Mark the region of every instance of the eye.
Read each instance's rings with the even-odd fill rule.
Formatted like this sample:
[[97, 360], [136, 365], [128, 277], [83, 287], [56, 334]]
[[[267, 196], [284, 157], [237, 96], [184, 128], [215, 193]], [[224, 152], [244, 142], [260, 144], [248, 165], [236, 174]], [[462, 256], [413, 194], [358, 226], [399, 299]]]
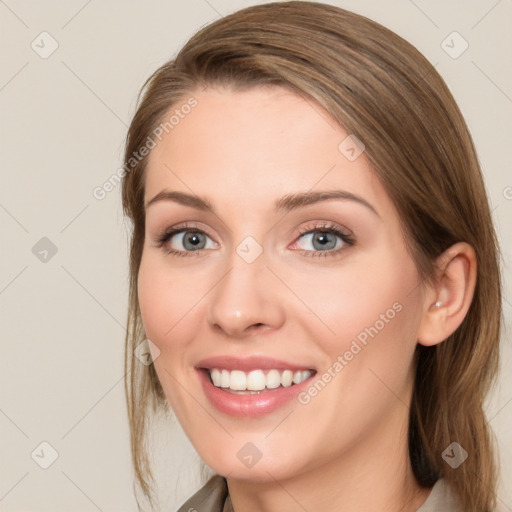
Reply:
[[301, 249], [306, 252], [315, 253], [310, 255], [326, 256], [332, 254], [336, 254], [345, 247], [354, 245], [355, 241], [351, 235], [342, 231], [337, 227], [333, 225], [322, 225], [310, 228], [302, 232], [293, 248]]
[[168, 254], [173, 254], [183, 256], [189, 255], [194, 252], [200, 251], [204, 249], [215, 249], [217, 245], [207, 234], [196, 228], [183, 226], [176, 228], [171, 228], [160, 235], [157, 240], [157, 247], [164, 248]]
[[198, 231], [181, 231], [169, 238], [169, 244], [175, 249], [181, 251], [194, 251], [204, 249], [214, 248], [211, 243], [207, 243], [213, 241], [206, 234]]
[[[334, 225], [323, 224], [314, 226], [300, 232], [300, 236], [291, 248], [301, 250], [309, 256], [322, 256], [335, 255], [347, 247], [356, 244], [353, 236]], [[205, 232], [194, 226], [178, 226], [166, 230], [156, 238], [157, 247], [162, 248], [168, 254], [179, 256], [190, 256], [203, 250], [215, 249], [219, 246]]]

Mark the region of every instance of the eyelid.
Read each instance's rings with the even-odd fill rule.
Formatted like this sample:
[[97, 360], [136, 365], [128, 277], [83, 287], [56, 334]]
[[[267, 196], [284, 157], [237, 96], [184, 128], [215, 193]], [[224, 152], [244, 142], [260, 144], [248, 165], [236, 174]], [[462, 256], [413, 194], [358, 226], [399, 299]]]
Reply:
[[209, 234], [207, 230], [202, 227], [196, 221], [185, 221], [159, 231], [154, 240], [155, 244], [152, 246], [163, 250], [168, 254], [178, 256], [191, 256], [197, 254], [203, 254], [205, 250], [212, 250], [210, 249], [199, 249], [196, 251], [186, 251], [168, 248], [166, 244], [175, 236], [181, 233], [188, 232], [198, 232], [203, 234], [212, 240], [214, 244], [218, 246], [218, 242]]
[[313, 221], [313, 225], [300, 229], [292, 244], [293, 245], [297, 244], [302, 237], [309, 234], [317, 232], [323, 232], [333, 234], [342, 240], [343, 245], [337, 249], [321, 251], [321, 250], [292, 249], [298, 251], [307, 256], [314, 257], [325, 257], [336, 256], [347, 249], [356, 244], [354, 233], [349, 229], [331, 221]]
[[344, 235], [348, 237], [353, 236], [353, 232], [349, 229], [336, 223], [329, 221], [313, 221], [313, 225], [309, 225], [308, 227], [298, 229], [299, 232], [298, 237], [302, 236], [309, 233], [317, 231], [338, 231]]
[[164, 237], [168, 237], [183, 231], [190, 231], [195, 232], [195, 231], [203, 233], [215, 241], [213, 237], [209, 234], [208, 230], [201, 226], [199, 222], [193, 221], [184, 221], [186, 222], [179, 223], [175, 225], [169, 226], [158, 232], [156, 236], [156, 241], [161, 241]]

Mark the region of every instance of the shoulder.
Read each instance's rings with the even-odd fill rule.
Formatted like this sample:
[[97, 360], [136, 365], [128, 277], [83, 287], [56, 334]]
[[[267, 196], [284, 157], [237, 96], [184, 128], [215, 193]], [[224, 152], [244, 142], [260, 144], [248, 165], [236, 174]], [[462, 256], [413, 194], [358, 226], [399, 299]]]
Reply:
[[219, 475], [215, 475], [200, 489], [179, 508], [177, 512], [222, 512], [229, 510], [225, 506], [228, 495], [228, 490], [225, 478]]
[[446, 481], [441, 477], [435, 484], [425, 502], [420, 507], [416, 512], [464, 512], [457, 498]]

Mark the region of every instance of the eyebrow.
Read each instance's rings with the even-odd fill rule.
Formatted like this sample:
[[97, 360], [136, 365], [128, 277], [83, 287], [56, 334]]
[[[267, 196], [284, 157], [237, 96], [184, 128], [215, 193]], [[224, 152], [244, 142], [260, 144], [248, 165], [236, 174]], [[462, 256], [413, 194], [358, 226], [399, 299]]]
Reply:
[[[333, 190], [329, 191], [323, 191], [289, 194], [281, 198], [275, 202], [274, 207], [275, 212], [290, 211], [323, 201], [334, 199], [352, 201], [361, 204], [367, 208], [380, 218], [380, 216], [376, 209], [367, 201], [363, 198], [350, 192], [341, 190]], [[146, 203], [145, 208], [162, 201], [171, 201], [203, 211], [209, 212], [216, 214], [215, 208], [206, 198], [182, 192], [162, 190]]]

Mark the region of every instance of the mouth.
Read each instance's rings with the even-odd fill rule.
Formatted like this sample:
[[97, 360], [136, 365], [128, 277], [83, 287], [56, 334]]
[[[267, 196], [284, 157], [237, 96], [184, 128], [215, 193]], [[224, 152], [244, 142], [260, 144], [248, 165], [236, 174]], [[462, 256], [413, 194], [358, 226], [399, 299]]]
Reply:
[[252, 418], [263, 416], [279, 409], [290, 403], [303, 390], [310, 384], [312, 379], [317, 372], [314, 368], [263, 357], [236, 358], [228, 356], [222, 356], [201, 361], [195, 367], [207, 399], [219, 411], [230, 416]]
[[237, 369], [233, 370], [218, 368], [211, 369], [202, 369], [208, 373], [210, 381], [215, 387], [227, 392], [238, 394], [258, 394], [271, 391], [280, 388], [288, 388], [300, 384], [313, 376], [317, 371], [310, 369], [299, 370], [281, 369], [276, 368], [268, 369], [255, 369], [249, 372]]

